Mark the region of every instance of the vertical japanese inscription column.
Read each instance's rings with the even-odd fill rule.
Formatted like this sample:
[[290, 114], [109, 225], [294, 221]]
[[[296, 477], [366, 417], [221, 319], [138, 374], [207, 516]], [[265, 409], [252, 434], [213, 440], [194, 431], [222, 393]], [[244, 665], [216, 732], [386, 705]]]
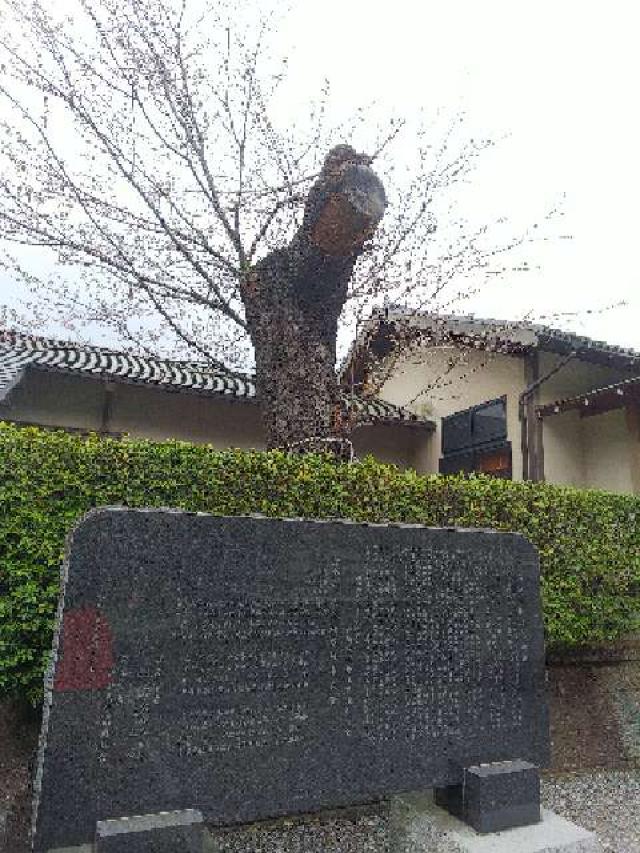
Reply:
[[[48, 678], [51, 692], [47, 699], [44, 711], [46, 728], [41, 739], [41, 758], [35, 785], [37, 796], [43, 787], [48, 792], [46, 808], [36, 811], [38, 837], [47, 838], [50, 847], [83, 843], [95, 831], [96, 815], [97, 767], [96, 761], [99, 745], [100, 732], [97, 723], [105, 691], [112, 682], [114, 661], [112, 632], [105, 616], [95, 605], [86, 604], [65, 610], [57, 639], [57, 645]], [[73, 803], [73, 814], [70, 820], [69, 801]], [[57, 791], [64, 792], [64, 798], [56, 795]]]

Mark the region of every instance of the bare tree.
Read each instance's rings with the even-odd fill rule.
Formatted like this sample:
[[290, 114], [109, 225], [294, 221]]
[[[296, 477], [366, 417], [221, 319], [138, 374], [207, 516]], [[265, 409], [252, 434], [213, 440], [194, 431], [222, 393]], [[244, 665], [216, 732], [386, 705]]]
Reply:
[[[342, 407], [335, 367], [338, 322], [362, 317], [389, 301], [432, 305], [450, 284], [476, 270], [489, 276], [506, 269], [500, 257], [529, 241], [530, 235], [487, 243], [490, 225], [471, 229], [463, 219], [450, 222], [451, 233], [434, 251], [434, 201], [442, 189], [463, 181], [490, 140], [472, 140], [452, 145], [460, 120], [454, 117], [438, 147], [417, 131], [410, 180], [401, 179], [391, 152], [404, 123], [392, 120], [377, 128], [377, 143], [368, 156], [343, 143], [358, 126], [325, 128], [326, 90], [312, 103], [308, 117], [282, 131], [270, 117], [272, 101], [286, 73], [286, 61], [276, 65], [268, 52], [269, 25], [246, 30], [229, 22], [235, 13], [220, 1], [195, 13], [186, 0], [77, 0], [73, 13], [55, 18], [43, 0], [2, 0], [0, 91], [4, 104], [0, 126], [0, 237], [18, 249], [6, 253], [3, 264], [29, 284], [36, 296], [32, 309], [71, 323], [106, 322], [135, 347], [153, 351], [172, 339], [182, 353], [208, 362], [214, 371], [246, 367], [253, 353], [268, 447], [317, 446], [317, 439], [346, 439], [350, 428], [349, 414]], [[59, 264], [77, 271], [66, 277], [34, 278], [19, 245], [53, 250]]]

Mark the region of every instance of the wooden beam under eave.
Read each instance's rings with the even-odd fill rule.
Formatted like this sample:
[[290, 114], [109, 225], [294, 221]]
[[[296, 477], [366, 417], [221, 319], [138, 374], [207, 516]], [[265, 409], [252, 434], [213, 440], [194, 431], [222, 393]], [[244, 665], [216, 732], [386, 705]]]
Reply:
[[634, 385], [623, 388], [609, 389], [589, 399], [588, 405], [583, 404], [580, 410], [582, 416], [586, 416], [600, 414], [622, 408], [626, 408], [640, 403], [640, 389], [637, 385]]
[[624, 382], [617, 385], [595, 390], [576, 397], [537, 407], [538, 413], [542, 418], [569, 411], [579, 411], [582, 416], [586, 416], [600, 414], [636, 404], [640, 404], [640, 383], [635, 379], [630, 382]]

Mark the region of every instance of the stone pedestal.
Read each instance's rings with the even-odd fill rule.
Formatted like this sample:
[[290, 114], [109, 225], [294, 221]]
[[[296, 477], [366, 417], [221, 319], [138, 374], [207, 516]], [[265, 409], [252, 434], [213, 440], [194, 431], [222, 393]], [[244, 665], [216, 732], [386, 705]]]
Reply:
[[478, 765], [465, 769], [462, 784], [433, 789], [435, 803], [468, 824], [479, 833], [487, 833], [535, 823], [540, 820], [540, 785], [538, 768], [528, 762], [517, 760]]
[[483, 834], [478, 833], [466, 824], [435, 804], [430, 792], [404, 795], [393, 797], [390, 853], [517, 853], [596, 853], [603, 853], [603, 849], [596, 835], [543, 808], [540, 821], [532, 825]]

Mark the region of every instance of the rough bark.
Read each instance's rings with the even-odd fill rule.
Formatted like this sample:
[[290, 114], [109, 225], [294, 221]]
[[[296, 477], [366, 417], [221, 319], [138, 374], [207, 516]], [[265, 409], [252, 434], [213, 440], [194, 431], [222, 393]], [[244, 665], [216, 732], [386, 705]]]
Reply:
[[260, 398], [268, 448], [318, 450], [328, 440], [335, 440], [334, 448], [343, 447], [351, 426], [341, 407], [341, 398], [335, 368], [338, 319], [346, 299], [348, 283], [357, 259], [382, 217], [386, 202], [382, 184], [369, 165], [370, 159], [357, 153], [349, 146], [338, 146], [328, 154], [322, 172], [307, 196], [303, 223], [289, 245], [272, 252], [252, 269], [243, 284], [243, 297], [249, 331], [255, 348], [257, 393]]

